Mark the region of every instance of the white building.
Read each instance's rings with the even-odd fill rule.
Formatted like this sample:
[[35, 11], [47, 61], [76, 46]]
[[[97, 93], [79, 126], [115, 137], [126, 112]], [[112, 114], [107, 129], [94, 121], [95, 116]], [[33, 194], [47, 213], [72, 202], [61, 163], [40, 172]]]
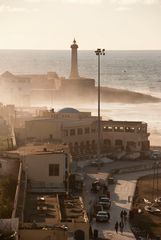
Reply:
[[32, 192], [42, 191], [55, 192], [63, 192], [68, 191], [68, 177], [70, 173], [71, 158], [68, 147], [63, 145], [46, 144], [44, 145], [35, 146], [31, 145], [28, 145], [18, 149], [19, 154], [23, 164], [23, 169], [27, 176], [29, 183]]

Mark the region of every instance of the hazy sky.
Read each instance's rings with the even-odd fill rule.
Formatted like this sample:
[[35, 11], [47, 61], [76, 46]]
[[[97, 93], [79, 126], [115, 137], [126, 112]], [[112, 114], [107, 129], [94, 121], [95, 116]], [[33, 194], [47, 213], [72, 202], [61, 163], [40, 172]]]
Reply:
[[109, 49], [161, 49], [161, 0], [0, 0], [0, 49], [69, 49], [71, 43], [74, 37], [75, 37], [79, 45], [79, 49], [94, 49], [98, 47]]

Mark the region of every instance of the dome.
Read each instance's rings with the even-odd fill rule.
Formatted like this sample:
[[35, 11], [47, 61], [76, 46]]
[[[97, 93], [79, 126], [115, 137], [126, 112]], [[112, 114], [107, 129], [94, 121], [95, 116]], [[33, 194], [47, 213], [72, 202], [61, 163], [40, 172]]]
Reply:
[[80, 112], [76, 109], [72, 108], [64, 108], [58, 111], [60, 113], [78, 113]]
[[13, 78], [15, 76], [13, 74], [8, 71], [4, 72], [1, 76], [4, 78]]

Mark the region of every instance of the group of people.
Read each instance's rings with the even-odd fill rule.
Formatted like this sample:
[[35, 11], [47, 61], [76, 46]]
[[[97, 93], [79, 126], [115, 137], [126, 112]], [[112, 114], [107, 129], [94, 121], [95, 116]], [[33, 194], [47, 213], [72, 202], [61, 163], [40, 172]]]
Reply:
[[120, 221], [117, 221], [115, 224], [115, 230], [117, 234], [119, 230], [120, 228], [120, 232], [123, 233], [124, 227], [126, 225], [127, 219], [127, 212], [124, 210], [123, 209], [120, 213]]

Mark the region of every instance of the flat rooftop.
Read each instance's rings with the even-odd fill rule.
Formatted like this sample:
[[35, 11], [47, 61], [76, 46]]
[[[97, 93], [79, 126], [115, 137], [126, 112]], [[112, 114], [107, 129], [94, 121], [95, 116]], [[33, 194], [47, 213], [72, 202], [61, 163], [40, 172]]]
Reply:
[[41, 224], [45, 225], [52, 226], [56, 224], [60, 223], [60, 216], [59, 203], [58, 198], [54, 195], [44, 195], [27, 193], [26, 200], [25, 208], [24, 213], [24, 222], [27, 223], [34, 223]]
[[24, 212], [24, 225], [28, 224], [28, 226], [32, 226], [34, 222], [38, 227], [59, 225], [61, 224], [65, 224], [68, 222], [84, 223], [88, 222], [88, 219], [84, 205], [81, 197], [71, 197], [64, 195], [59, 195], [41, 194], [35, 194], [29, 193], [27, 192], [25, 207]]
[[28, 144], [17, 149], [18, 150], [11, 151], [8, 153], [16, 153], [24, 156], [27, 155], [32, 154], [36, 155], [43, 154], [61, 154], [67, 151], [68, 149], [68, 145], [60, 144], [40, 144], [34, 143], [36, 144]]
[[64, 197], [65, 196], [59, 196], [59, 200], [61, 212], [62, 222], [71, 222], [73, 221], [79, 223], [84, 223], [88, 222], [88, 218], [87, 215], [83, 202], [82, 198], [78, 196], [72, 197], [68, 196]]
[[145, 122], [139, 121], [121, 121], [109, 120], [105, 120], [101, 122], [104, 124], [112, 124], [117, 125], [115, 124], [129, 125], [134, 125], [143, 124], [147, 124]]

